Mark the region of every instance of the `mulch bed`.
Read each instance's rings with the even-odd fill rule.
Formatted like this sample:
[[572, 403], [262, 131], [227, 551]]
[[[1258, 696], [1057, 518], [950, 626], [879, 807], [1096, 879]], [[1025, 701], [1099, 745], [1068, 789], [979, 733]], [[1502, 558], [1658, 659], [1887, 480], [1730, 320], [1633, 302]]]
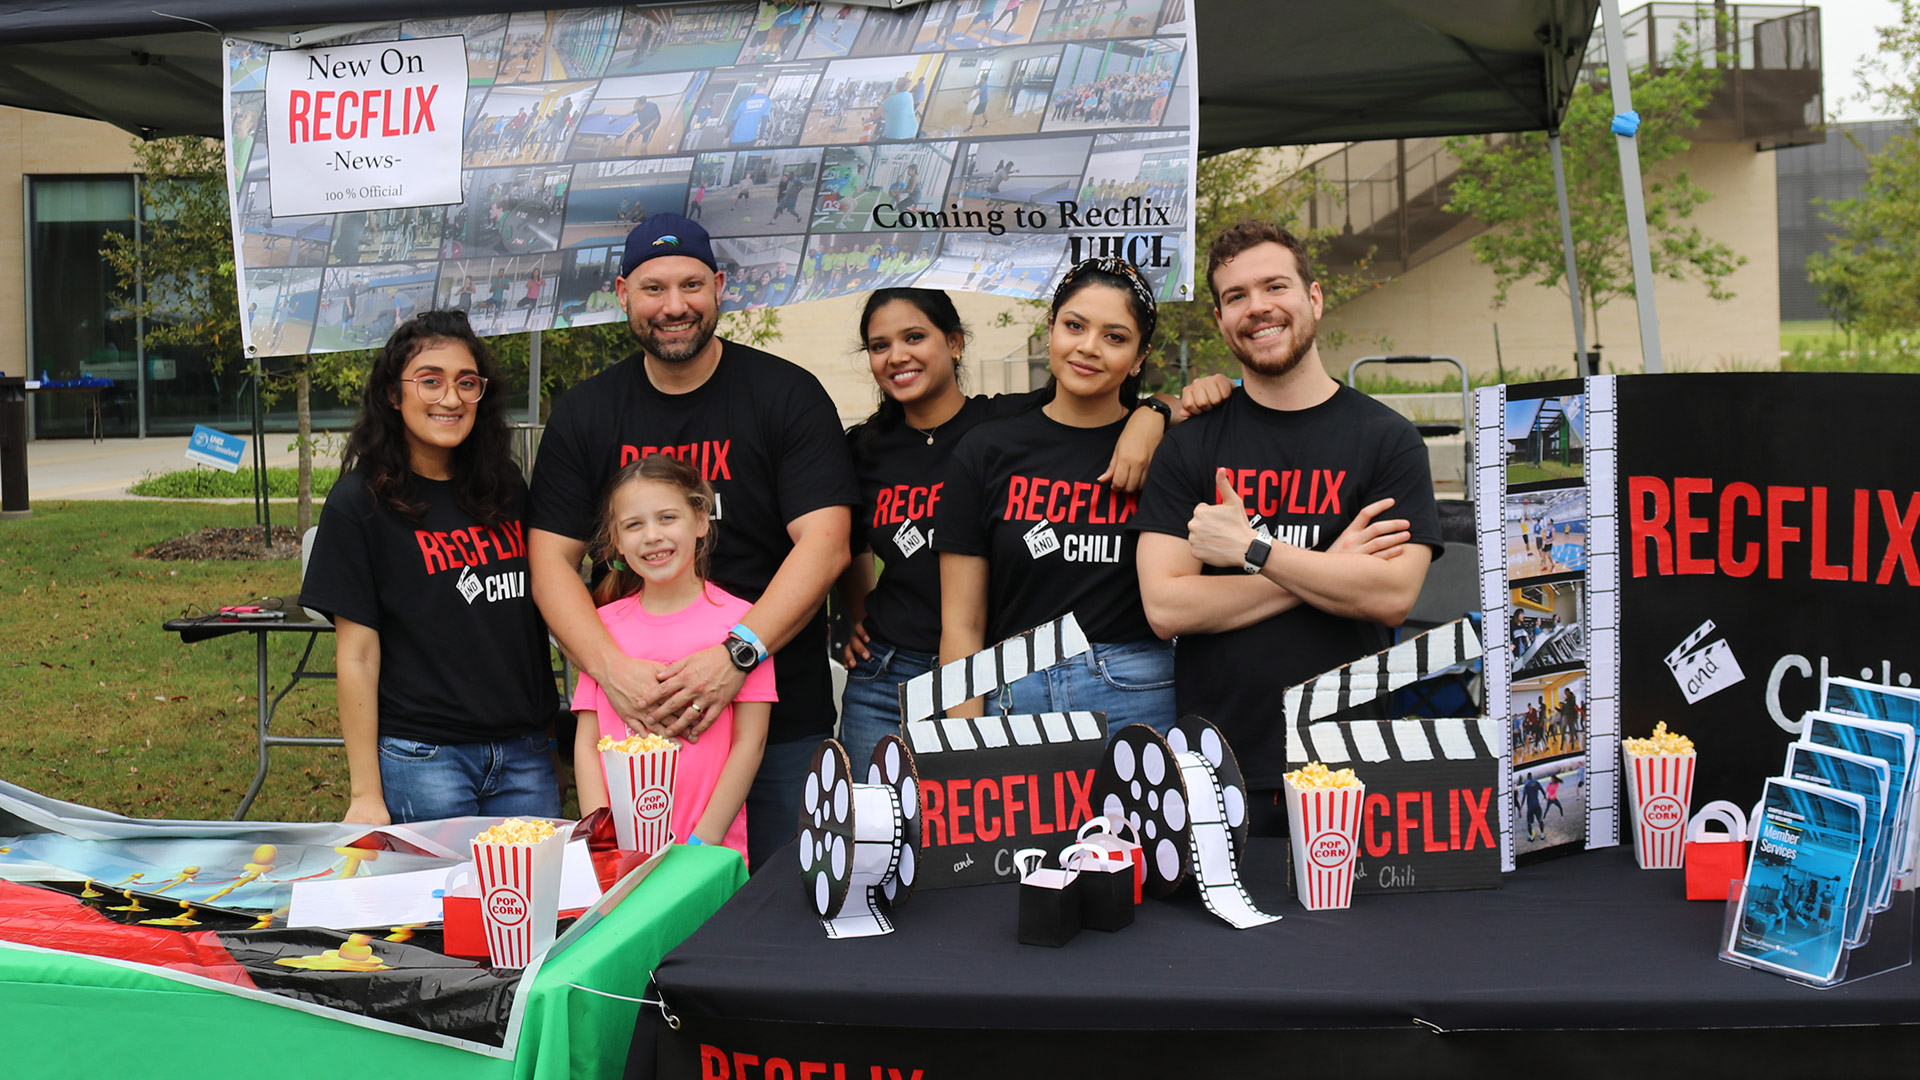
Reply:
[[243, 528], [212, 527], [159, 543], [141, 554], [146, 558], [160, 560], [231, 560], [258, 561], [276, 559], [298, 559], [300, 552], [299, 537], [291, 526], [275, 525], [272, 530], [272, 547], [263, 549], [261, 528], [257, 526]]

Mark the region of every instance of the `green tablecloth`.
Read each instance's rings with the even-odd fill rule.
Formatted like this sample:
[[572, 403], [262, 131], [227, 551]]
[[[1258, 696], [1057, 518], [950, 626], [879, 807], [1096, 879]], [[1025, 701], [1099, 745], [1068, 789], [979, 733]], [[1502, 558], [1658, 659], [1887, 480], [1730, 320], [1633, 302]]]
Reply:
[[147, 1080], [198, 1080], [227, 1075], [271, 1076], [278, 1080], [339, 1080], [366, 1077], [550, 1080], [620, 1076], [640, 1005], [623, 998], [641, 998], [657, 961], [714, 913], [747, 879], [738, 854], [721, 847], [675, 847], [625, 900], [564, 953], [542, 966], [530, 991], [516, 1059], [507, 1061], [403, 1036], [397, 1036], [83, 957], [0, 949], [0, 1014], [12, 1035], [0, 1057], [0, 1073], [11, 1079], [69, 1076], [102, 1069]]

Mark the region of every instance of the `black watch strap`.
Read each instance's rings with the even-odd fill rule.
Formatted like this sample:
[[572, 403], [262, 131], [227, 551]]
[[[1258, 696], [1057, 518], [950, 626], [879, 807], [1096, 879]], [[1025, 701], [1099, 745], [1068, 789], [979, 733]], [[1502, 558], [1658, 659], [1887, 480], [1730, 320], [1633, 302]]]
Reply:
[[753, 644], [738, 636], [730, 633], [723, 643], [734, 666], [746, 674], [752, 672], [760, 661], [759, 653]]
[[1251, 543], [1243, 559], [1243, 570], [1249, 574], [1258, 574], [1263, 567], [1271, 552], [1271, 545], [1267, 540], [1257, 537]]

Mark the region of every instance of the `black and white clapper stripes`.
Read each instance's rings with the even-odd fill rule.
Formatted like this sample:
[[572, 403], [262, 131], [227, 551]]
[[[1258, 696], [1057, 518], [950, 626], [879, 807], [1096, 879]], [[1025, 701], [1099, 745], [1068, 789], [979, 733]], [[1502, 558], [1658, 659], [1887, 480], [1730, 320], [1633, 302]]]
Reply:
[[910, 722], [933, 716], [1064, 660], [1083, 654], [1090, 646], [1073, 613], [1033, 628], [964, 659], [953, 661], [902, 684], [900, 694], [903, 719]]
[[[1317, 760], [1330, 765], [1351, 760], [1378, 761], [1391, 756], [1380, 728], [1382, 721], [1317, 722], [1481, 656], [1482, 645], [1467, 619], [1463, 619], [1437, 627], [1382, 651], [1321, 674], [1281, 693], [1287, 730], [1287, 762], [1294, 766]], [[1434, 727], [1445, 757], [1500, 756], [1504, 744], [1495, 725], [1483, 718], [1473, 723], [1488, 753], [1458, 751], [1468, 746], [1468, 721], [1436, 722]], [[1401, 724], [1394, 731], [1407, 730], [1409, 740], [1422, 726]], [[1355, 741], [1355, 752], [1347, 752], [1343, 726]]]
[[897, 736], [886, 736], [879, 742], [866, 768], [867, 783], [856, 783], [848, 756], [838, 740], [827, 739], [816, 751], [804, 788], [800, 814], [799, 858], [802, 883], [830, 938], [873, 936], [893, 932], [889, 912], [908, 898], [918, 874], [921, 828], [918, 781], [912, 754]]
[[1161, 897], [1173, 892], [1190, 872], [1195, 873], [1203, 900], [1210, 911], [1239, 930], [1272, 922], [1280, 917], [1259, 911], [1247, 894], [1238, 875], [1238, 858], [1247, 837], [1246, 782], [1229, 746], [1216, 727], [1199, 716], [1184, 716], [1164, 739], [1146, 725], [1129, 725], [1111, 740], [1092, 795], [1098, 811], [1134, 827], [1146, 856], [1146, 893]]

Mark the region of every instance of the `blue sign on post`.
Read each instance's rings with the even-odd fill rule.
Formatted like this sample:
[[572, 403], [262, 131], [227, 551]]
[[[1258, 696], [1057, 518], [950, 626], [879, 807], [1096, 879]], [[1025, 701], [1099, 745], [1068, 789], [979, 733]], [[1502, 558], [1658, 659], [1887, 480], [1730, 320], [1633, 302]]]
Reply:
[[195, 425], [185, 456], [188, 460], [208, 465], [231, 473], [238, 471], [247, 446], [247, 439], [224, 433], [203, 425]]

